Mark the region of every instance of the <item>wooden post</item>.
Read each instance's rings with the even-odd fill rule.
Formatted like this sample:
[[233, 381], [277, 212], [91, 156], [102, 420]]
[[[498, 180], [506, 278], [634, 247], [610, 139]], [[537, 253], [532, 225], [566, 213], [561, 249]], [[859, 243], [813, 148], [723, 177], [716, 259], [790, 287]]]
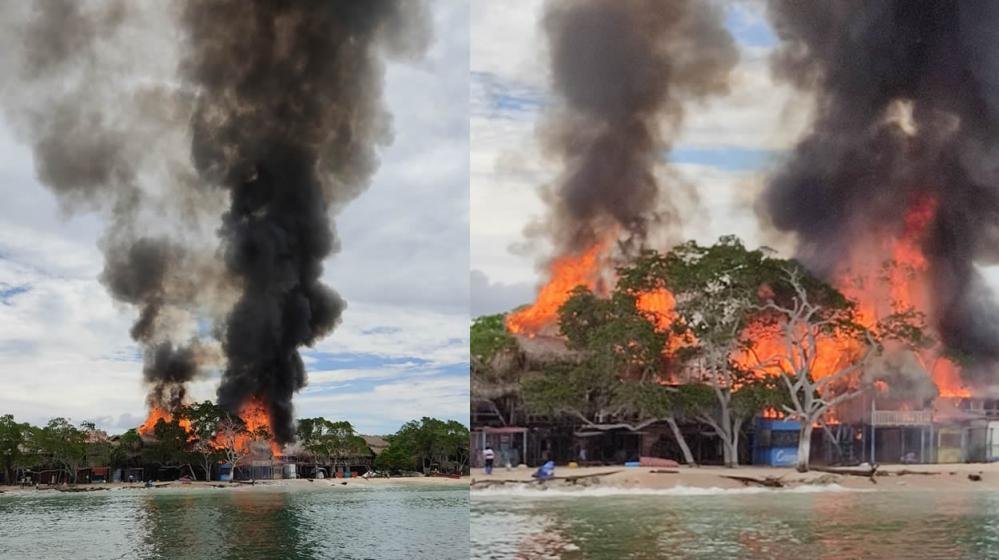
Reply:
[[522, 431], [523, 439], [523, 455], [521, 458], [524, 464], [528, 464], [528, 460], [527, 457], [528, 453], [527, 440], [527, 430], [526, 427], [523, 433]]
[[876, 463], [876, 430], [875, 417], [876, 405], [875, 400], [872, 395], [871, 406], [871, 457], [870, 462], [872, 465]]

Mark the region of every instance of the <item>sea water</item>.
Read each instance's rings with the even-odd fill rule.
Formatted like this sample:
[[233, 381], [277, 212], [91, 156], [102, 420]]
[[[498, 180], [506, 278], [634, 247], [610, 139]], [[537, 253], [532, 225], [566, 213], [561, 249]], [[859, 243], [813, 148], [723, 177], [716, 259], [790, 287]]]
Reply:
[[655, 491], [631, 489], [593, 488], [580, 491], [549, 491], [525, 489], [473, 491], [471, 501], [472, 559], [543, 558], [606, 560], [629, 559], [832, 559], [999, 559], [999, 496], [998, 492], [854, 491], [835, 486], [782, 490], [760, 489], [732, 490], [683, 488]]
[[174, 559], [229, 560], [286, 559], [293, 560], [344, 559], [464, 559], [469, 555], [468, 487], [331, 487], [307, 491], [249, 488], [223, 489], [132, 489], [73, 494], [47, 491], [23, 495], [0, 495], [0, 559], [87, 559]]

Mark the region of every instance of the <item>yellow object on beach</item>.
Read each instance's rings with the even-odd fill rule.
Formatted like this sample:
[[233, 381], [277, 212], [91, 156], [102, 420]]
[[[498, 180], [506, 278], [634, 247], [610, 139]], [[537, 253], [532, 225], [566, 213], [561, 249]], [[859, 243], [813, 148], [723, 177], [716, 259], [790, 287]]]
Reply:
[[568, 468], [577, 468], [578, 466], [579, 465], [575, 462], [571, 462], [569, 463], [568, 464]]

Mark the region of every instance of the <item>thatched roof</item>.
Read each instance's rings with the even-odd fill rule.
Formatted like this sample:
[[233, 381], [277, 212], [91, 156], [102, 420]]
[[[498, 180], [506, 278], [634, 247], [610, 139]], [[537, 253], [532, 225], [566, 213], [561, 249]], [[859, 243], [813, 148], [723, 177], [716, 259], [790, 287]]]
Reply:
[[564, 338], [555, 336], [546, 336], [540, 334], [532, 337], [515, 335], [516, 340], [519, 347], [530, 363], [543, 364], [558, 361], [570, 359], [576, 356], [576, 353], [568, 348]]
[[373, 454], [377, 456], [389, 446], [388, 442], [380, 436], [362, 435], [362, 437]]

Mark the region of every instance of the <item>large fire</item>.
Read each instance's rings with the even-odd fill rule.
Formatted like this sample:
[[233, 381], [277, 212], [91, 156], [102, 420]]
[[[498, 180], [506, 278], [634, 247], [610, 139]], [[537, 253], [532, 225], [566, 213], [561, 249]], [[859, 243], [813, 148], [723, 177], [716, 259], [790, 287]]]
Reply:
[[[246, 427], [247, 433], [236, 435], [236, 447], [245, 451], [249, 450], [252, 443], [260, 439], [257, 434], [263, 432], [274, 434], [269, 416], [263, 403], [259, 398], [254, 397], [242, 406], [239, 415]], [[281, 455], [281, 446], [270, 436], [268, 440], [272, 455], [276, 457]], [[221, 443], [223, 439], [217, 436], [216, 441]]]
[[[915, 201], [905, 213], [900, 233], [875, 236], [854, 250], [849, 261], [841, 266], [834, 282], [837, 288], [858, 304], [858, 321], [867, 328], [874, 328], [879, 320], [892, 313], [911, 309], [925, 314], [932, 325], [928, 271], [929, 264], [921, 249], [926, 230], [934, 220], [937, 204], [932, 197], [923, 197]], [[854, 338], [831, 335], [817, 341], [817, 354], [811, 370], [814, 378], [819, 379], [841, 370], [865, 350]], [[971, 394], [961, 381], [960, 369], [943, 355], [939, 346], [920, 352], [917, 357], [943, 397], [967, 397]], [[739, 355], [735, 359], [743, 363], [767, 362], [768, 358], [780, 357], [772, 368], [773, 373], [789, 370], [791, 365], [785, 361], [788, 354], [783, 338], [778, 333], [752, 325], [745, 335], [754, 342], [753, 354]]]
[[664, 288], [638, 294], [635, 303], [637, 309], [641, 312], [660, 330], [667, 330], [675, 319], [675, 300], [673, 294], [668, 290]]
[[[858, 305], [858, 318], [863, 325], [872, 328], [888, 314], [908, 309], [922, 312], [932, 325], [929, 272], [929, 264], [921, 248], [927, 229], [933, 223], [937, 208], [936, 199], [927, 196], [916, 199], [905, 213], [900, 231], [875, 235], [852, 253], [850, 259], [839, 267], [833, 284]], [[510, 315], [506, 324], [512, 333], [533, 336], [557, 322], [558, 309], [567, 300], [572, 289], [580, 285], [593, 289], [601, 277], [602, 257], [608, 243], [595, 245], [581, 254], [559, 257], [552, 262], [550, 279], [541, 289], [534, 304]], [[830, 335], [820, 340], [812, 369], [813, 377], [819, 379], [840, 370], [861, 354], [865, 348], [851, 337]], [[968, 397], [971, 393], [962, 382], [959, 367], [942, 355], [939, 345], [917, 356], [943, 397]], [[744, 363], [758, 363], [774, 357], [781, 357], [771, 370], [772, 375], [789, 368], [784, 339], [775, 331], [754, 325], [747, 329], [746, 336], [754, 342], [754, 352], [732, 356], [735, 360]], [[674, 318], [675, 299], [668, 289], [660, 288], [636, 295], [636, 307], [660, 329], [667, 329]], [[671, 341], [668, 353], [683, 345], [683, 341]]]
[[[938, 203], [932, 196], [922, 196], [912, 202], [904, 215], [902, 228], [900, 234], [883, 236], [881, 243], [873, 242], [857, 248], [847, 268], [842, 272], [837, 287], [850, 298], [858, 302], [860, 315], [865, 324], [872, 325], [880, 318], [895, 311], [911, 309], [924, 313], [930, 325], [934, 324], [931, 303], [932, 287], [929, 276], [929, 264], [921, 248], [928, 229], [935, 219]], [[942, 355], [942, 348], [938, 345], [921, 353], [918, 357], [943, 397], [968, 397], [971, 393], [961, 380], [959, 367]]]
[[[140, 435], [149, 437], [153, 436], [156, 424], [161, 420], [167, 423], [173, 422], [173, 415], [167, 410], [159, 406], [155, 406], [150, 409], [147, 419], [137, 430]], [[184, 418], [180, 418], [178, 423], [186, 431], [190, 433], [192, 429], [190, 420]]]
[[534, 303], [509, 315], [507, 319], [507, 327], [513, 333], [533, 336], [537, 334], [545, 327], [556, 323], [559, 309], [569, 298], [572, 290], [581, 285], [593, 290], [598, 286], [601, 270], [600, 262], [608, 243], [597, 243], [580, 254], [558, 257], [550, 264], [550, 275], [548, 281], [540, 290]]
[[[235, 434], [235, 448], [244, 453], [248, 452], [252, 444], [260, 439], [261, 432], [265, 431], [269, 434], [273, 434], [269, 416], [263, 403], [259, 398], [253, 397], [241, 407], [239, 415], [246, 428], [246, 433]], [[137, 430], [140, 435], [148, 437], [154, 436], [155, 425], [161, 420], [168, 422], [173, 422], [173, 414], [164, 408], [155, 406], [150, 409], [147, 419]], [[272, 454], [276, 457], [281, 455], [281, 445], [275, 441], [272, 436], [267, 438]], [[181, 427], [189, 433], [193, 433], [191, 421], [186, 418], [180, 418], [178, 422]], [[226, 447], [225, 436], [220, 433], [214, 438], [213, 443], [218, 448]]]

